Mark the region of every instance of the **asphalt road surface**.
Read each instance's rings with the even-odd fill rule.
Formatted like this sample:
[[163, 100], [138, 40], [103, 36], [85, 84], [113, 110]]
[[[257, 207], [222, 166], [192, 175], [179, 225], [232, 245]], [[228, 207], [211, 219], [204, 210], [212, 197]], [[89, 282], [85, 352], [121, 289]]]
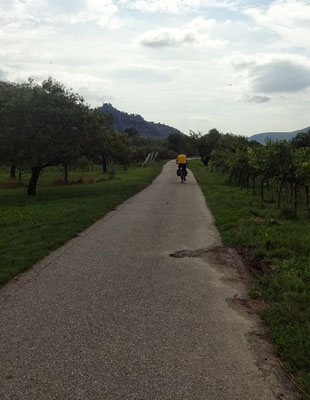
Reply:
[[181, 184], [175, 173], [176, 167], [171, 161], [163, 169], [162, 173], [149, 187], [121, 205], [114, 211], [36, 265], [29, 271], [0, 290], [0, 400], [35, 400], [122, 399], [153, 400], [157, 399], [254, 400], [293, 399], [297, 398], [273, 355], [260, 322], [247, 305], [244, 276], [240, 276], [233, 259], [222, 249], [219, 236], [202, 194], [191, 172], [186, 183]]

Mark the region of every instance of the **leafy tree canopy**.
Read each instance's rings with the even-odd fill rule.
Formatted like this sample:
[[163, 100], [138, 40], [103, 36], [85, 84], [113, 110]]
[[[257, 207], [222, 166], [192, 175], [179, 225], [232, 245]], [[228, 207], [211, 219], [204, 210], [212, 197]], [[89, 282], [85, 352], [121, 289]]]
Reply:
[[69, 163], [76, 159], [80, 156], [82, 146], [85, 140], [85, 131], [87, 127], [87, 116], [89, 112], [89, 108], [84, 102], [83, 98], [70, 90], [66, 89], [64, 85], [50, 78], [49, 78], [40, 85], [30, 80], [26, 83], [20, 84], [1, 84], [0, 99], [1, 142], [0, 155], [6, 164], [16, 164], [31, 168], [32, 174], [28, 188], [28, 195], [35, 195], [37, 181], [41, 172], [44, 168], [62, 163]]
[[306, 131], [308, 132], [301, 132], [296, 135], [291, 141], [291, 144], [296, 147], [298, 148], [305, 147], [310, 147], [310, 130]]

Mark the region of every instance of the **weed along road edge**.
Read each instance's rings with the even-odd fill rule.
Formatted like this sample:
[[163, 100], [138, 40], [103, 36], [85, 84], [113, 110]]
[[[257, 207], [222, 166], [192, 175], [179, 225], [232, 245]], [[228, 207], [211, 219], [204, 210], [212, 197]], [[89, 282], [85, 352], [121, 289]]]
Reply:
[[11, 282], [0, 290], [0, 400], [97, 399], [173, 399], [244, 400], [297, 399], [289, 382], [285, 378], [267, 343], [262, 337], [263, 328], [256, 316], [240, 304], [246, 296], [246, 289], [233, 254], [223, 248], [202, 194], [191, 172], [186, 183], [182, 185], [176, 175], [176, 166], [172, 161], [165, 165], [161, 174], [152, 184], [32, 268], [17, 280]]

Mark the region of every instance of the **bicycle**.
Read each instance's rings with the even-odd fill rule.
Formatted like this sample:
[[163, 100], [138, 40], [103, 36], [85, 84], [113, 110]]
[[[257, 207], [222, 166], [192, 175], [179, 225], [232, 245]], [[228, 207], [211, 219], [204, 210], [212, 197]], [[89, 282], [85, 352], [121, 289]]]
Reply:
[[179, 167], [177, 171], [177, 175], [180, 177], [181, 181], [181, 183], [185, 183], [183, 182], [187, 180], [186, 179], [187, 172], [184, 168], [180, 167]]

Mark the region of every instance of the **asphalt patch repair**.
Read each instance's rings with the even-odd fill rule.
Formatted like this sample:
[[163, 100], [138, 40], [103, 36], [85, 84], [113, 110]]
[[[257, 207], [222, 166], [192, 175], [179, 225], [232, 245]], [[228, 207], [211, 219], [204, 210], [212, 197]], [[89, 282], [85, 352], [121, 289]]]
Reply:
[[[239, 313], [246, 315], [250, 318], [257, 318], [259, 311], [268, 306], [264, 301], [251, 298], [248, 293], [257, 281], [258, 275], [252, 271], [235, 249], [222, 246], [212, 246], [212, 247], [193, 250], [182, 250], [168, 255], [174, 258], [198, 257], [205, 260], [208, 265], [220, 271], [223, 275], [220, 281], [235, 288], [237, 292], [232, 298], [226, 298], [229, 307]], [[285, 389], [285, 393], [280, 393], [280, 386], [274, 388], [274, 392], [277, 393], [277, 398], [281, 400], [288, 400], [293, 398], [303, 399], [304, 392], [299, 387], [290, 373], [284, 367], [281, 361], [275, 354], [268, 330], [262, 321], [259, 319], [254, 330], [247, 334], [247, 339], [255, 355], [257, 365], [267, 380], [273, 375], [276, 379]]]
[[247, 281], [250, 277], [246, 265], [242, 261], [242, 260], [235, 249], [222, 246], [212, 246], [212, 247], [193, 250], [183, 250], [172, 253], [168, 256], [175, 258], [196, 257], [201, 258], [205, 260], [213, 265], [215, 264], [219, 267], [226, 268], [228, 267], [237, 270], [240, 276], [245, 278], [245, 272], [247, 275]]
[[204, 248], [193, 250], [183, 250], [172, 253], [168, 256], [175, 258], [196, 257], [201, 258], [207, 262], [211, 266], [219, 270], [223, 273], [222, 281], [234, 286], [238, 289], [238, 293], [231, 299], [227, 299], [227, 302], [241, 305], [247, 308], [248, 313], [256, 313], [259, 308], [261, 308], [261, 302], [252, 299], [247, 295], [247, 291], [253, 286], [255, 279], [251, 274], [235, 249], [222, 246], [212, 246], [214, 247]]

